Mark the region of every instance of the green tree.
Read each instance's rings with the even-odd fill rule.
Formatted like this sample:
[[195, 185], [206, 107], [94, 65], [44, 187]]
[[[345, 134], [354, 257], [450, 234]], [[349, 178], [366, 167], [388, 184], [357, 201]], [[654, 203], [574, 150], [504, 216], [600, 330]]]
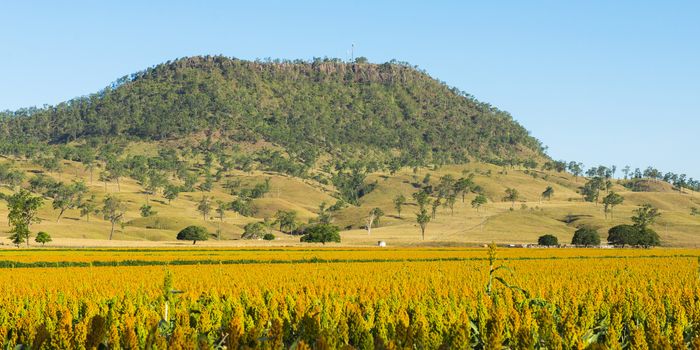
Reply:
[[297, 212], [295, 211], [290, 211], [278, 210], [275, 215], [276, 221], [279, 226], [279, 230], [284, 233], [286, 228], [288, 233], [292, 233], [296, 228], [297, 222], [296, 224]]
[[91, 214], [95, 214], [99, 213], [98, 207], [94, 193], [88, 200], [81, 201], [77, 208], [80, 210], [80, 217], [87, 217], [87, 221], [89, 222]]
[[201, 200], [198, 203], [197, 210], [203, 215], [204, 221], [207, 221], [207, 218], [212, 208], [211, 204], [211, 200], [206, 196], [203, 196]]
[[519, 199], [519, 192], [514, 188], [507, 188], [505, 191], [505, 196], [503, 197], [503, 201], [507, 201], [512, 203], [511, 209], [515, 207], [514, 206], [515, 202]]
[[576, 245], [587, 246], [585, 247], [591, 246], [595, 246], [600, 244], [600, 237], [597, 231], [590, 227], [585, 226], [576, 230], [572, 239], [572, 244]]
[[264, 224], [260, 222], [254, 222], [244, 225], [244, 232], [240, 238], [247, 239], [258, 239], [263, 237], [266, 233], [266, 228]]
[[613, 214], [614, 207], [623, 203], [624, 201], [624, 197], [618, 194], [613, 191], [612, 191], [608, 193], [608, 194], [603, 200], [605, 215], [607, 219], [607, 214], [609, 210], [611, 218], [614, 218], [614, 212]]
[[316, 242], [324, 244], [328, 242], [334, 242], [341, 243], [340, 229], [336, 226], [328, 224], [318, 224], [310, 227], [306, 229], [305, 233], [300, 239], [301, 242]]
[[177, 186], [170, 184], [169, 184], [165, 186], [163, 196], [168, 200], [168, 204], [170, 204], [172, 200], [174, 200], [178, 197], [180, 192], [180, 188]]
[[198, 241], [205, 241], [209, 239], [209, 234], [205, 227], [200, 226], [196, 226], [192, 225], [194, 226], [189, 226], [180, 231], [177, 235], [177, 240], [193, 241], [193, 246]]
[[632, 218], [632, 220], [636, 226], [643, 230], [649, 226], [655, 223], [655, 222], [661, 214], [658, 209], [654, 207], [650, 204], [645, 204], [634, 210], [634, 214], [635, 214]]
[[57, 221], [58, 222], [66, 210], [74, 208], [79, 205], [82, 200], [82, 196], [87, 192], [86, 186], [81, 182], [77, 182], [70, 185], [59, 184], [51, 193], [53, 199], [52, 206], [54, 210], [59, 210]]
[[113, 236], [114, 231], [116, 223], [121, 223], [124, 217], [126, 211], [126, 207], [118, 197], [112, 196], [106, 196], [103, 202], [103, 206], [102, 210], [103, 218], [111, 223], [111, 228], [109, 238], [110, 241]]
[[30, 228], [31, 224], [42, 221], [38, 218], [38, 211], [43, 204], [43, 198], [32, 196], [27, 190], [21, 189], [20, 191], [7, 198], [8, 206], [8, 222], [10, 227], [11, 239], [16, 245], [26, 242], [29, 246], [29, 238], [31, 233]]
[[471, 204], [473, 208], [477, 209], [477, 213], [478, 212], [480, 207], [487, 203], [488, 201], [486, 196], [482, 194], [478, 194], [472, 201]]
[[157, 212], [153, 210], [152, 206], [148, 204], [145, 204], [140, 207], [140, 213], [142, 217], [149, 217], [154, 215], [158, 213]]
[[43, 244], [42, 245], [42, 246], [52, 241], [52, 240], [51, 236], [47, 233], [43, 231], [39, 231], [41, 232], [38, 232], [35, 238], [35, 242]]
[[368, 235], [370, 235], [372, 226], [376, 223], [379, 227], [380, 219], [383, 215], [384, 217], [384, 212], [379, 208], [374, 207], [376, 208], [371, 209], [368, 215], [366, 227], [367, 229]]
[[538, 238], [538, 245], [543, 246], [556, 246], [560, 243], [558, 243], [558, 239], [556, 236], [549, 234], [545, 235], [543, 235]]
[[460, 194], [463, 204], [465, 201], [465, 195], [472, 190], [474, 185], [473, 178], [473, 174], [470, 174], [469, 177], [465, 178], [461, 178], [456, 181], [454, 185], [455, 194], [456, 193]]
[[428, 215], [427, 210], [424, 208], [420, 208], [419, 212], [416, 215], [416, 221], [419, 225], [421, 232], [422, 238], [424, 241], [425, 237], [425, 233], [427, 226], [431, 219], [431, 215]]
[[400, 194], [396, 196], [393, 201], [394, 205], [394, 208], [397, 210], [399, 218], [401, 218], [401, 211], [402, 207], [406, 202], [406, 197], [402, 194]]

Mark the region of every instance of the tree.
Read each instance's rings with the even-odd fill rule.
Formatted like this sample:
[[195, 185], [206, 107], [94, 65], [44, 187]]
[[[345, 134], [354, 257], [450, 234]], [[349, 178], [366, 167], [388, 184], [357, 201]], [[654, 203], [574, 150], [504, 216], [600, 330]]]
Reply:
[[477, 213], [478, 212], [480, 207], [485, 204], [488, 202], [486, 201], [488, 201], [486, 196], [482, 194], [479, 194], [472, 200], [471, 205], [473, 208], [477, 209]]
[[367, 229], [368, 235], [370, 235], [372, 226], [375, 222], [379, 227], [380, 218], [384, 215], [384, 212], [379, 208], [374, 207], [369, 213], [367, 220]]
[[595, 176], [590, 180], [584, 184], [584, 185], [581, 189], [581, 193], [585, 201], [598, 203], [600, 191], [602, 189], [605, 187], [605, 183], [602, 177]]
[[58, 222], [66, 210], [75, 208], [82, 201], [82, 197], [87, 190], [86, 186], [81, 182], [77, 182], [70, 185], [59, 184], [51, 193], [53, 199], [52, 208], [60, 211], [56, 222]]
[[538, 238], [538, 245], [543, 246], [556, 246], [560, 243], [558, 243], [558, 239], [556, 236], [549, 234], [545, 234], [547, 235], [543, 235]]
[[218, 217], [221, 222], [223, 222], [225, 216], [225, 212], [228, 208], [227, 204], [222, 201], [218, 200], [217, 201], [217, 205], [216, 212]]
[[436, 217], [437, 208], [441, 205], [441, 200], [440, 198], [436, 198], [436, 199], [432, 201], [431, 208], [431, 216], [434, 220]]
[[590, 227], [585, 226], [575, 231], [572, 241], [572, 244], [576, 245], [587, 246], [585, 247], [591, 246], [600, 245], [600, 238], [598, 232], [594, 229]]
[[281, 232], [284, 232], [285, 227], [288, 231], [287, 232], [291, 234], [296, 228], [296, 219], [297, 215], [296, 211], [288, 211], [278, 210], [275, 215], [276, 221], [279, 226]]
[[607, 241], [611, 244], [620, 246], [624, 247], [626, 245], [636, 245], [638, 240], [639, 228], [635, 226], [631, 225], [619, 225], [611, 228], [608, 232], [608, 236]]
[[401, 211], [402, 207], [406, 202], [406, 197], [402, 194], [400, 194], [396, 196], [393, 201], [394, 205], [394, 208], [397, 210], [399, 218], [401, 218]]
[[549, 200], [550, 200], [554, 193], [554, 189], [550, 186], [548, 186], [544, 192], [542, 194], [542, 198]]
[[505, 196], [503, 197], [503, 201], [508, 201], [512, 203], [512, 207], [510, 208], [514, 208], [515, 201], [516, 202], [519, 198], [519, 192], [514, 188], [507, 188], [505, 191]]
[[79, 211], [80, 209], [80, 215], [81, 217], [85, 216], [87, 217], [87, 221], [89, 222], [91, 214], [95, 214], [99, 213], [98, 206], [97, 204], [95, 195], [91, 195], [90, 199], [83, 201], [82, 200], [78, 206]]
[[168, 199], [168, 204], [170, 204], [172, 200], [174, 200], [178, 197], [180, 192], [180, 188], [177, 186], [170, 184], [164, 188], [164, 194], [163, 192], [164, 198]]
[[254, 222], [244, 225], [244, 232], [240, 238], [247, 239], [258, 239], [263, 237], [266, 233], [266, 228], [264, 224], [260, 222]]
[[326, 202], [322, 202], [319, 206], [319, 208], [317, 220], [319, 223], [326, 224], [330, 224], [332, 220], [332, 212], [333, 212], [332, 208], [328, 208]]
[[203, 196], [201, 200], [199, 202], [197, 208], [198, 211], [203, 215], [204, 221], [207, 221], [207, 218], [212, 208], [210, 199], [207, 196]]
[[42, 245], [42, 246], [52, 241], [52, 240], [51, 236], [47, 233], [43, 231], [39, 231], [41, 232], [38, 232], [36, 237], [35, 238], [35, 242], [43, 244]]
[[205, 227], [200, 226], [196, 226], [192, 225], [194, 226], [189, 226], [180, 231], [177, 235], [177, 240], [193, 241], [193, 245], [195, 245], [197, 241], [203, 241], [208, 240], [209, 236], [208, 232]]
[[614, 207], [623, 203], [624, 199], [624, 197], [618, 194], [613, 191], [611, 191], [603, 200], [605, 215], [607, 219], [607, 213], [609, 209], [611, 216], [611, 218], [614, 218], [614, 214], [613, 211]]
[[427, 226], [431, 219], [430, 215], [428, 215], [427, 211], [425, 208], [421, 208], [419, 212], [418, 212], [416, 216], [416, 220], [420, 227], [422, 238], [424, 241], [425, 237], [425, 231], [427, 227]]
[[147, 204], [145, 204], [140, 207], [140, 213], [142, 217], [149, 217], [155, 215], [157, 212], [153, 210], [151, 205]]
[[106, 196], [103, 202], [103, 209], [102, 207], [103, 218], [111, 223], [111, 228], [109, 238], [110, 241], [113, 236], [115, 226], [117, 223], [121, 223], [124, 217], [126, 209], [126, 206], [122, 203], [120, 199], [114, 196]]
[[456, 203], [456, 196], [454, 193], [450, 193], [452, 194], [448, 195], [445, 201], [444, 205], [446, 205], [450, 210], [452, 216], [454, 213], [454, 206]]
[[9, 232], [11, 233], [10, 239], [18, 246], [25, 241], [29, 246], [30, 228], [31, 224], [42, 221], [38, 218], [38, 211], [43, 204], [43, 198], [32, 196], [27, 190], [21, 189], [20, 191], [7, 198], [9, 212], [8, 213], [8, 222], [11, 228]]
[[420, 191], [413, 193], [412, 196], [420, 208], [424, 208], [424, 206], [430, 203], [429, 194], [423, 190], [420, 190]]
[[462, 200], [463, 204], [465, 200], [465, 195], [470, 191], [472, 190], [474, 184], [473, 181], [473, 174], [470, 174], [469, 177], [465, 178], [461, 178], [456, 181], [454, 185], [455, 194], [456, 193], [457, 193], [461, 195]]
[[338, 227], [333, 225], [327, 224], [318, 224], [310, 227], [305, 230], [305, 235], [300, 238], [300, 242], [318, 242], [324, 244], [328, 242], [334, 242], [341, 243], [340, 231]]
[[632, 218], [632, 220], [636, 226], [643, 230], [649, 226], [655, 223], [656, 220], [661, 214], [658, 209], [654, 207], [650, 204], [645, 204], [634, 210], [635, 215]]
[[642, 246], [646, 248], [660, 245], [660, 239], [657, 233], [649, 228], [641, 228], [637, 226], [629, 225], [619, 225], [612, 228], [608, 231], [608, 236], [607, 240], [611, 244], [622, 246], [628, 245], [633, 246]]

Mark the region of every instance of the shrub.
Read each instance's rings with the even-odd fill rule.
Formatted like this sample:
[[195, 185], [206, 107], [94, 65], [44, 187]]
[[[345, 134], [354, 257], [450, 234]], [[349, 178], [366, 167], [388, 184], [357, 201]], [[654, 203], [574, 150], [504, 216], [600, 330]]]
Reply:
[[43, 231], [39, 232], [38, 232], [36, 237], [35, 238], [35, 242], [40, 243], [43, 245], [46, 243], [51, 242], [52, 240], [51, 236], [47, 233]]
[[194, 226], [189, 226], [182, 230], [177, 234], [177, 240], [192, 240], [194, 245], [198, 241], [204, 241], [208, 239], [209, 235], [208, 231], [204, 227], [200, 226], [196, 226], [192, 225]]
[[271, 233], [267, 233], [263, 236], [263, 240], [271, 241], [276, 239], [275, 235]]
[[547, 235], [543, 235], [538, 238], [538, 245], [545, 246], [556, 246], [560, 243], [558, 243], [558, 239], [556, 236], [549, 234], [545, 234]]
[[336, 242], [340, 243], [341, 239], [338, 227], [333, 225], [327, 224], [318, 224], [308, 228], [305, 235], [301, 237], [300, 242], [319, 242], [323, 244], [327, 242]]
[[649, 228], [641, 228], [637, 226], [627, 225], [619, 225], [612, 228], [608, 231], [608, 236], [607, 240], [611, 244], [623, 246], [627, 245], [648, 247], [660, 245], [660, 238], [656, 232]]
[[252, 223], [249, 223], [244, 226], [244, 232], [240, 238], [247, 239], [257, 239], [261, 238], [265, 234], [266, 228], [264, 224], [260, 222], [256, 222]]
[[600, 237], [597, 231], [590, 227], [582, 227], [575, 232], [572, 240], [572, 244], [576, 245], [589, 246], [600, 245]]

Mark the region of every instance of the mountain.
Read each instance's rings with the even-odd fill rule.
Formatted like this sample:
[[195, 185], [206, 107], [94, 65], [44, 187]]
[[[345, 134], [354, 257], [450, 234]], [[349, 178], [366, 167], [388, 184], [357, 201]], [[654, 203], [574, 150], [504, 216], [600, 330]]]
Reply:
[[265, 141], [281, 147], [291, 155], [309, 165], [323, 154], [346, 158], [375, 154], [381, 159], [398, 158], [403, 165], [438, 163], [464, 163], [470, 160], [485, 160], [498, 163], [545, 158], [542, 145], [507, 113], [448, 86], [406, 63], [392, 62], [374, 65], [361, 58], [350, 64], [337, 59], [316, 59], [312, 61], [248, 61], [218, 56], [196, 56], [168, 62], [122, 78], [98, 93], [44, 108], [31, 108], [0, 114], [0, 138], [22, 144], [29, 141], [59, 144], [85, 139], [172, 140], [199, 133], [217, 134], [229, 140], [247, 142]]

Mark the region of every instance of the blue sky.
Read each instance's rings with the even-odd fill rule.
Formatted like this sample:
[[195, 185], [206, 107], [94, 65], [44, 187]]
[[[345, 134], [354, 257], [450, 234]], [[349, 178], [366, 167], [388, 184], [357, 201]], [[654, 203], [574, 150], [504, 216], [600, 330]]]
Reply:
[[375, 63], [396, 59], [417, 65], [433, 76], [509, 112], [549, 148], [549, 154], [557, 159], [578, 160], [589, 166], [598, 164], [639, 167], [650, 165], [700, 178], [700, 164], [695, 157], [700, 145], [700, 1], [429, 1], [262, 2], [204, 1], [64, 1], [3, 1], [0, 5], [0, 110], [54, 103], [97, 91], [117, 78], [167, 60], [190, 55], [221, 54], [245, 59], [278, 58], [347, 57], [352, 42], [357, 56], [365, 56]]

